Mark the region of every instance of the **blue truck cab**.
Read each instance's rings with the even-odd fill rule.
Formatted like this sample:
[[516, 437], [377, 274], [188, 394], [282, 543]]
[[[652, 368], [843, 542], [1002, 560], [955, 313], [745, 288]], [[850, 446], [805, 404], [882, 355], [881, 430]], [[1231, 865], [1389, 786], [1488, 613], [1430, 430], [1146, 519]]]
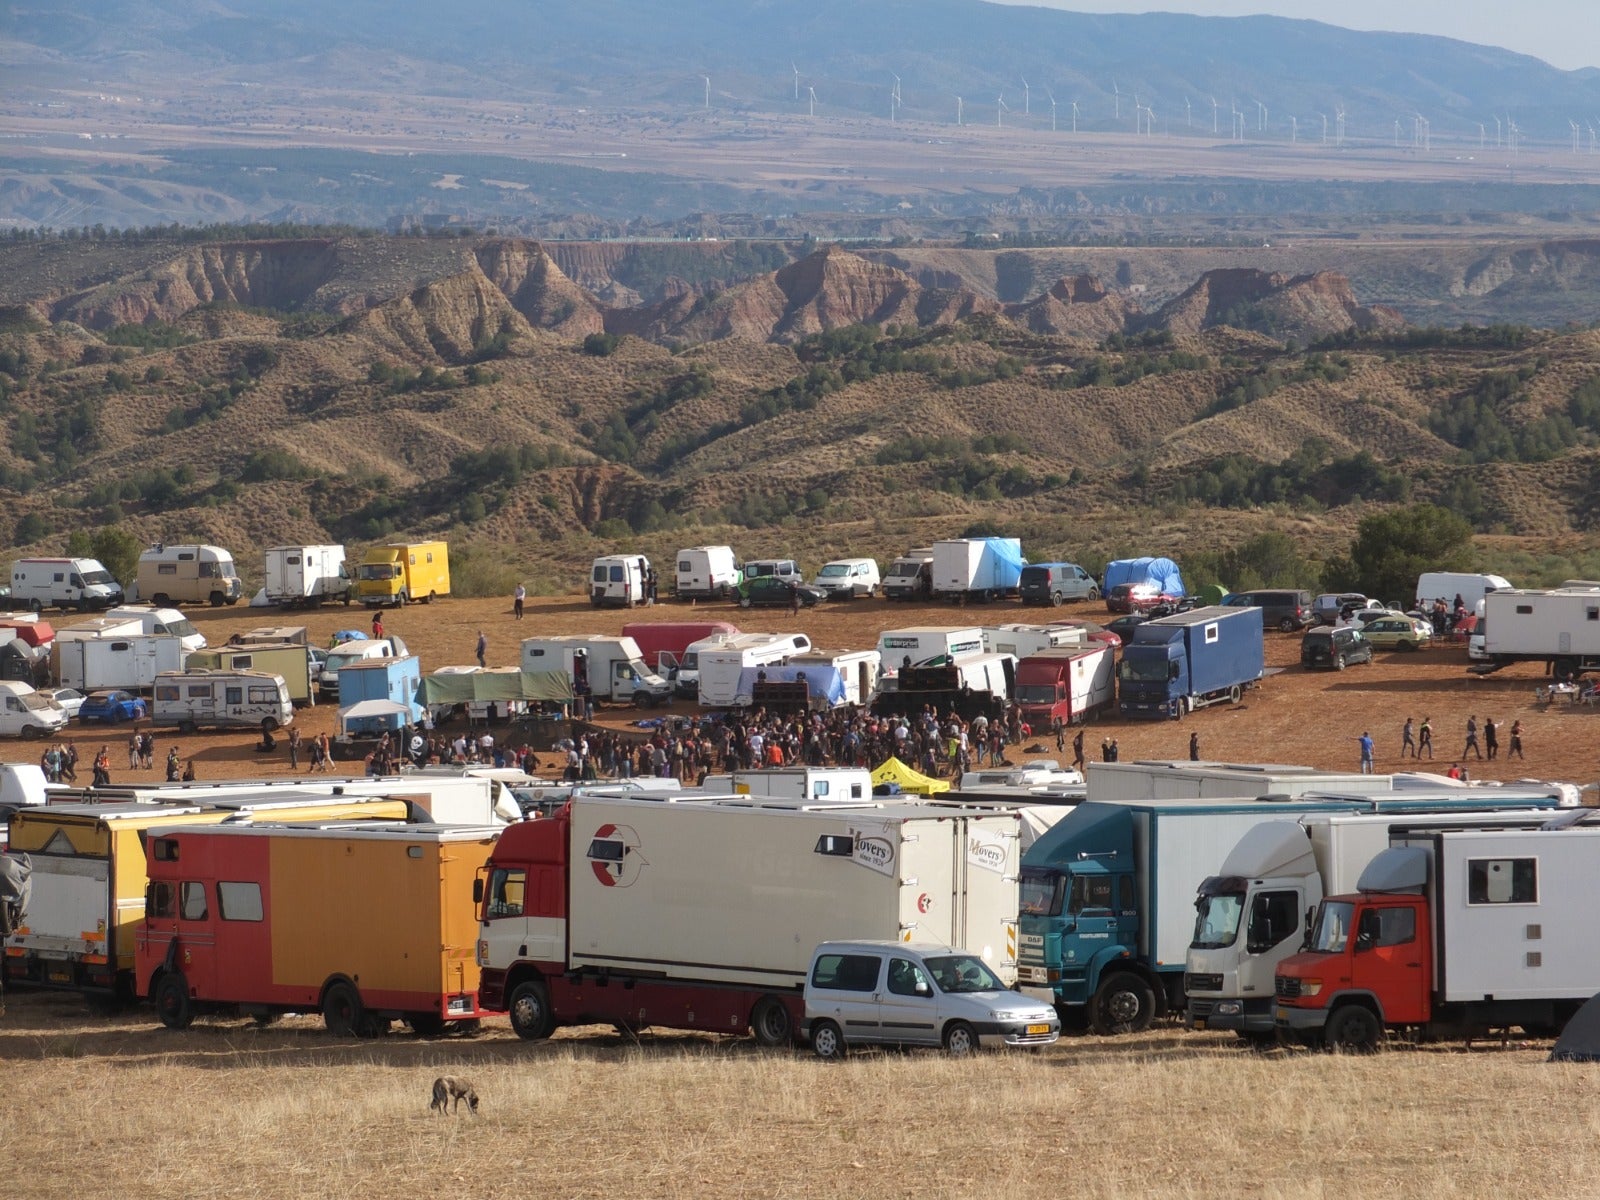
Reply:
[[1132, 641], [1125, 646], [1118, 671], [1119, 711], [1125, 716], [1177, 719], [1196, 708], [1224, 701], [1237, 704], [1244, 690], [1257, 684], [1265, 668], [1265, 645], [1262, 609], [1211, 606], [1147, 621], [1134, 628]]

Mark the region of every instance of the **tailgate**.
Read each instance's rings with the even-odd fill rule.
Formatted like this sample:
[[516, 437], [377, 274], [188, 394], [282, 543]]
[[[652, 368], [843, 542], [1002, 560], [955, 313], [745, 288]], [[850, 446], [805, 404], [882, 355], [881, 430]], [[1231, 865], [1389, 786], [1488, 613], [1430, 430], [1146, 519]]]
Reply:
[[19, 929], [10, 942], [49, 959], [105, 952], [110, 862], [103, 858], [71, 858], [34, 855], [30, 900]]

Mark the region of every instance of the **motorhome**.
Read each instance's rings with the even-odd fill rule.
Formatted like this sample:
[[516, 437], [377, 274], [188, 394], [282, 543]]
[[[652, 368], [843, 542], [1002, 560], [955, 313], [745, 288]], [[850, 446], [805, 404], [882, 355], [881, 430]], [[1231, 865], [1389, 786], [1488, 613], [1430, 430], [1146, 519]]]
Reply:
[[192, 651], [204, 648], [208, 644], [205, 636], [177, 609], [138, 605], [128, 605], [107, 610], [105, 617], [111, 620], [138, 621], [139, 631], [145, 634], [165, 634], [180, 638], [185, 649]]
[[787, 662], [793, 657], [812, 649], [811, 639], [804, 634], [748, 633], [728, 638], [725, 642], [702, 650], [698, 653], [699, 671], [699, 703], [704, 707], [728, 708], [738, 704], [741, 681], [746, 668], [759, 668]]
[[648, 559], [641, 555], [607, 555], [595, 558], [591, 564], [589, 594], [591, 606], [632, 607], [644, 603], [648, 596], [648, 581], [651, 568]]
[[691, 547], [680, 550], [676, 557], [675, 595], [680, 599], [726, 599], [732, 596], [742, 577], [742, 564], [730, 547], [724, 545]]
[[202, 727], [253, 727], [271, 731], [291, 724], [295, 715], [288, 688], [280, 675], [257, 671], [187, 670], [163, 673], [155, 678], [150, 715], [153, 724], [187, 731]]
[[451, 589], [447, 543], [440, 541], [411, 543], [394, 543], [368, 548], [358, 569], [357, 596], [367, 606], [392, 605], [400, 608], [412, 600], [430, 604], [434, 598], [450, 595]]
[[223, 548], [210, 545], [169, 545], [158, 543], [140, 554], [137, 567], [136, 586], [139, 597], [158, 607], [170, 607], [185, 603], [207, 603], [214, 607], [236, 604], [242, 595], [242, 585], [231, 553]]
[[344, 545], [300, 545], [268, 548], [264, 553], [266, 599], [269, 604], [291, 607], [317, 606], [334, 600], [347, 605], [352, 601], [355, 582], [351, 579]]
[[330, 650], [318, 678], [318, 691], [321, 696], [330, 698], [337, 697], [339, 690], [338, 679], [340, 668], [355, 661], [403, 656], [408, 652], [403, 640], [396, 636], [390, 635], [380, 639], [359, 638], [347, 640]]
[[23, 558], [13, 563], [11, 574], [11, 599], [14, 604], [26, 606], [37, 612], [44, 608], [73, 609], [80, 611], [99, 611], [121, 604], [124, 599], [123, 589], [98, 560], [90, 558]]

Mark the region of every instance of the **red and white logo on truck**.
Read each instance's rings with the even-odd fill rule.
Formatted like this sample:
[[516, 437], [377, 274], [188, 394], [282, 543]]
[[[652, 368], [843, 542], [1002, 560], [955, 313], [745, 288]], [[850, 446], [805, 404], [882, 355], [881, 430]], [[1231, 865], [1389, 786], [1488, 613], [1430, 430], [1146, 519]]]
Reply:
[[648, 862], [640, 852], [641, 841], [636, 831], [630, 826], [607, 823], [599, 827], [591, 840], [586, 856], [596, 877], [602, 885], [609, 887], [627, 887], [637, 880], [641, 870]]

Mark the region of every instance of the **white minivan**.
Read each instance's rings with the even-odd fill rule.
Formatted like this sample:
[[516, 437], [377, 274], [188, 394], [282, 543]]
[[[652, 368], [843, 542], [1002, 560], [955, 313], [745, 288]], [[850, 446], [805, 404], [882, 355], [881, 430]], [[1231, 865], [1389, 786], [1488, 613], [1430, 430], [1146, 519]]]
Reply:
[[953, 1055], [964, 1055], [986, 1046], [1045, 1046], [1058, 1040], [1060, 1017], [1050, 1005], [1008, 989], [980, 956], [961, 949], [895, 941], [825, 942], [815, 950], [805, 984], [802, 1032], [819, 1058], [841, 1058], [851, 1045], [880, 1044], [942, 1047]]
[[868, 558], [832, 560], [823, 566], [813, 581], [814, 586], [828, 593], [830, 599], [842, 598], [875, 597], [881, 582], [878, 565], [875, 560]]
[[642, 555], [608, 555], [595, 558], [591, 565], [589, 597], [593, 607], [609, 606], [632, 607], [645, 602], [649, 595], [648, 584], [651, 573], [650, 561]]

